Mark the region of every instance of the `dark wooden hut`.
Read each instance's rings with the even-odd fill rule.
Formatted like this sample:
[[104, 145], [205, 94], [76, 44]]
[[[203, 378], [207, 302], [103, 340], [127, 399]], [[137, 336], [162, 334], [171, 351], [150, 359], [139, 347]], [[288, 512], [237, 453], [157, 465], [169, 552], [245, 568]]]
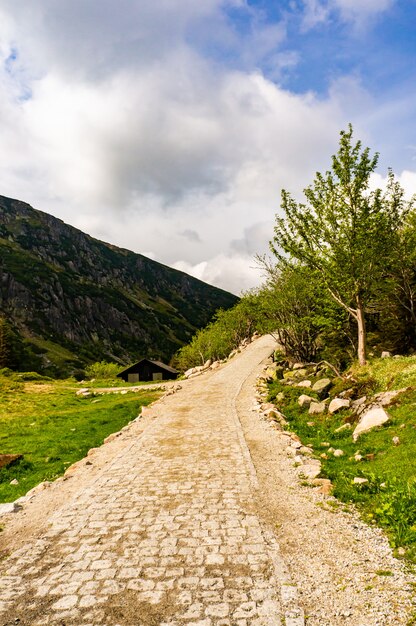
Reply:
[[130, 382], [155, 381], [175, 379], [178, 377], [179, 372], [173, 368], [159, 361], [143, 359], [127, 368], [117, 375], [125, 381]]

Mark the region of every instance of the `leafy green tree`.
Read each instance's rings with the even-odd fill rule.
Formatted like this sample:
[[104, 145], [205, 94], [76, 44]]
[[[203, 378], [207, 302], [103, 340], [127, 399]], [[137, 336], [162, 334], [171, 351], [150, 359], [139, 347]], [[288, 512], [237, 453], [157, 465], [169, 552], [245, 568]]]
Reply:
[[390, 170], [386, 193], [379, 190], [369, 191], [370, 176], [375, 171], [379, 155], [370, 156], [369, 148], [362, 149], [360, 140], [353, 144], [353, 130], [351, 124], [348, 130], [340, 132], [340, 146], [337, 154], [332, 157], [332, 168], [324, 174], [318, 172], [313, 183], [303, 191], [307, 202], [297, 203], [286, 190], [282, 191], [282, 207], [285, 213], [284, 217], [277, 216], [273, 239], [270, 244], [273, 252], [282, 263], [294, 259], [318, 271], [321, 280], [333, 298], [357, 322], [358, 336], [358, 358], [361, 365], [366, 363], [366, 335], [365, 310], [377, 290], [379, 282], [384, 279], [390, 260], [390, 252], [396, 241], [396, 235], [402, 224], [406, 213], [403, 191]]

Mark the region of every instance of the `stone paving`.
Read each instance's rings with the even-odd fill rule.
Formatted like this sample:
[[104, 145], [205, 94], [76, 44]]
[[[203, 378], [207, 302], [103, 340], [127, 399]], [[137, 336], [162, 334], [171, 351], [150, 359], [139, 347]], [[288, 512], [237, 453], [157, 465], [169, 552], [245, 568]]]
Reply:
[[273, 344], [271, 338], [261, 338], [221, 370], [206, 374], [186, 384], [181, 391], [158, 402], [153, 408], [156, 418], [140, 436], [134, 437], [134, 425], [128, 433], [123, 453], [103, 471], [93, 487], [81, 493], [53, 517], [50, 530], [36, 542], [13, 554], [0, 564], [0, 625], [48, 626], [52, 625], [105, 626], [301, 626], [304, 622], [302, 612], [297, 606], [296, 589], [292, 585], [273, 534], [263, 528], [254, 507], [253, 492], [256, 488], [256, 476], [238, 419], [236, 402], [243, 380], [252, 385], [260, 363], [270, 352]]

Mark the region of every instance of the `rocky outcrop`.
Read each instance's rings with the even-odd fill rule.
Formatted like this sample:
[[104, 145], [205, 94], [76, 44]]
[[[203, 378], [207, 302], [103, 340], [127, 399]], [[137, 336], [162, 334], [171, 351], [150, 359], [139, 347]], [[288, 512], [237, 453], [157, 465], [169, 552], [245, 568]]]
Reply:
[[[126, 363], [145, 357], [168, 361], [178, 348], [187, 343], [197, 329], [206, 325], [218, 308], [228, 308], [237, 302], [237, 297], [140, 255], [99, 241], [47, 214], [36, 210], [25, 203], [0, 196], [0, 311], [23, 336], [35, 343], [38, 350], [47, 350], [51, 342], [65, 348], [64, 356], [73, 367], [89, 361], [114, 360]], [[52, 350], [44, 355], [52, 362], [55, 356]]]

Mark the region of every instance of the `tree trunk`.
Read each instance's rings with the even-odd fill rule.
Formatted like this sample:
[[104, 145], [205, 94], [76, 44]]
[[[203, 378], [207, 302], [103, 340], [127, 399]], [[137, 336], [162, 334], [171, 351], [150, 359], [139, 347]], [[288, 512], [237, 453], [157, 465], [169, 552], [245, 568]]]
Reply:
[[357, 305], [357, 313], [358, 335], [358, 355], [359, 365], [362, 366], [366, 364], [366, 331], [364, 313], [363, 305], [360, 294], [359, 296], [358, 294], [356, 299]]

